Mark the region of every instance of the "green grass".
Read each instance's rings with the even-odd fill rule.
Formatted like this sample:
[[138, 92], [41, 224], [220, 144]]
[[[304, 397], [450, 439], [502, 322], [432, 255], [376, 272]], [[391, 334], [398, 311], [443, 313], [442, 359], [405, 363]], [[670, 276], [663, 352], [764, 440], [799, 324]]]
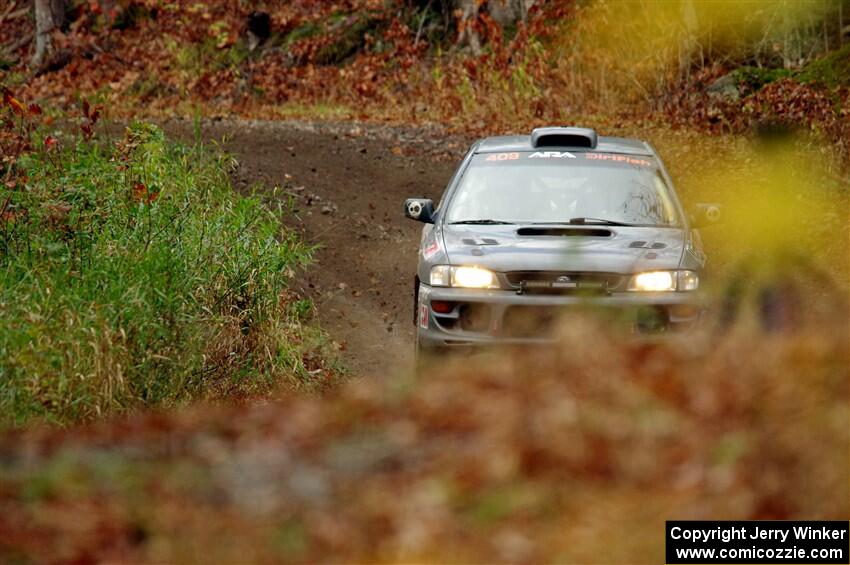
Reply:
[[0, 425], [20, 425], [35, 420], [61, 424], [121, 412], [142, 405], [176, 405], [192, 399], [264, 393], [283, 381], [299, 388], [320, 388], [337, 374], [323, 359], [324, 337], [303, 322], [311, 308], [286, 290], [291, 275], [310, 260], [311, 249], [279, 226], [280, 211], [272, 211], [257, 198], [238, 196], [229, 185], [227, 156], [213, 154], [200, 145], [189, 147], [169, 143], [155, 126], [135, 124], [116, 148], [103, 148], [96, 143], [68, 140], [64, 149], [30, 153], [17, 164], [26, 175], [26, 185], [0, 189], [0, 205], [8, 199], [7, 213], [0, 222], [0, 371]]

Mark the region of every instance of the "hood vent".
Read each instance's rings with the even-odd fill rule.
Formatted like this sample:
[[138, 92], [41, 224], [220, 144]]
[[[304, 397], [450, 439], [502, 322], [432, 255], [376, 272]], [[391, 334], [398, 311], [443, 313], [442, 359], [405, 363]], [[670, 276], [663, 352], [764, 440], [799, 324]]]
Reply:
[[645, 241], [634, 241], [629, 244], [628, 248], [660, 249], [665, 248], [667, 245], [661, 242], [655, 242], [651, 244]]
[[550, 236], [573, 237], [609, 237], [613, 234], [611, 230], [602, 228], [554, 227], [524, 227], [517, 230], [517, 235], [524, 236]]
[[567, 228], [553, 227], [545, 228], [542, 227], [538, 228], [520, 228], [516, 231], [517, 235], [540, 236], [580, 237], [611, 237], [613, 231], [603, 228]]
[[465, 238], [461, 240], [465, 245], [474, 246], [497, 245], [500, 243], [496, 240], [491, 238], [482, 238], [478, 240], [470, 238]]

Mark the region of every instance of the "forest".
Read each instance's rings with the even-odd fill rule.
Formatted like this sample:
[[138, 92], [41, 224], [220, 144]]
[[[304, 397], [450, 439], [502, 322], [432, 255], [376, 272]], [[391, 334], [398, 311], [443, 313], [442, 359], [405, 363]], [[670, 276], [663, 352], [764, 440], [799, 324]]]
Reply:
[[[846, 520], [850, 506], [850, 222], [850, 2], [843, 0], [266, 0], [0, 0], [0, 562], [505, 562], [626, 563], [663, 561], [665, 520]], [[405, 197], [439, 199], [472, 142], [485, 136], [528, 133], [545, 126], [583, 126], [608, 137], [645, 139], [662, 157], [686, 208], [708, 201], [723, 211], [719, 222], [699, 230], [706, 252], [706, 321], [691, 333], [641, 341], [589, 313], [559, 318], [546, 349], [507, 348], [468, 357], [451, 355], [422, 375], [414, 356], [416, 309], [411, 293], [422, 226], [403, 218]]]

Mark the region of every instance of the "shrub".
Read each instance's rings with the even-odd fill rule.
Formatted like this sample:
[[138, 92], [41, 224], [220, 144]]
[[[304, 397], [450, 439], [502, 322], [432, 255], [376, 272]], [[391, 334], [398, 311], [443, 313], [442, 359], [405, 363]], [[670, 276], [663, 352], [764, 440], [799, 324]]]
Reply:
[[348, 562], [426, 562], [647, 563], [663, 561], [665, 519], [843, 519], [848, 513], [848, 354], [846, 324], [777, 335], [743, 327], [694, 340], [643, 342], [613, 338], [605, 326], [572, 318], [561, 327], [559, 346], [480, 360], [460, 359], [416, 382], [359, 379], [320, 400], [296, 395], [271, 405], [141, 416], [127, 424], [39, 434], [7, 434], [0, 439], [5, 456], [0, 468], [0, 509], [13, 519], [0, 521], [0, 559], [9, 562], [77, 561]]
[[299, 325], [285, 288], [293, 271], [309, 262], [311, 251], [292, 233], [281, 229], [278, 215], [254, 197], [239, 197], [228, 184], [227, 159], [198, 145], [189, 147], [168, 143], [159, 128], [135, 123], [113, 149], [85, 140], [68, 140], [66, 146], [49, 136], [40, 151], [22, 154], [7, 175], [16, 179], [3, 189], [0, 205], [5, 201], [0, 227], [0, 354], [0, 422], [17, 425], [33, 419], [62, 423], [126, 410], [140, 404], [169, 405], [194, 398], [262, 392], [284, 378], [299, 387], [319, 387], [333, 372], [316, 360], [308, 369], [301, 357], [309, 342], [318, 340]]

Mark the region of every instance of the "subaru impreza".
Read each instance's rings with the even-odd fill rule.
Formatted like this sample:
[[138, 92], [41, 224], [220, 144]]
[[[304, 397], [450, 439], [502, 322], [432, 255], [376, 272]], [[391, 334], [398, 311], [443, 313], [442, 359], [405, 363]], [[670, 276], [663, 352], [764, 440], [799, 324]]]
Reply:
[[698, 228], [719, 218], [719, 208], [712, 204], [697, 204], [686, 213], [659, 155], [648, 143], [635, 139], [598, 136], [593, 129], [573, 127], [536, 128], [530, 135], [488, 137], [474, 143], [450, 180], [438, 205], [429, 199], [411, 198], [404, 202], [404, 215], [423, 224], [413, 296], [418, 352], [425, 353], [495, 343], [531, 343], [549, 340], [554, 321], [577, 311], [591, 309], [609, 317], [633, 333], [657, 334], [695, 326], [703, 311], [699, 288], [706, 259]]

